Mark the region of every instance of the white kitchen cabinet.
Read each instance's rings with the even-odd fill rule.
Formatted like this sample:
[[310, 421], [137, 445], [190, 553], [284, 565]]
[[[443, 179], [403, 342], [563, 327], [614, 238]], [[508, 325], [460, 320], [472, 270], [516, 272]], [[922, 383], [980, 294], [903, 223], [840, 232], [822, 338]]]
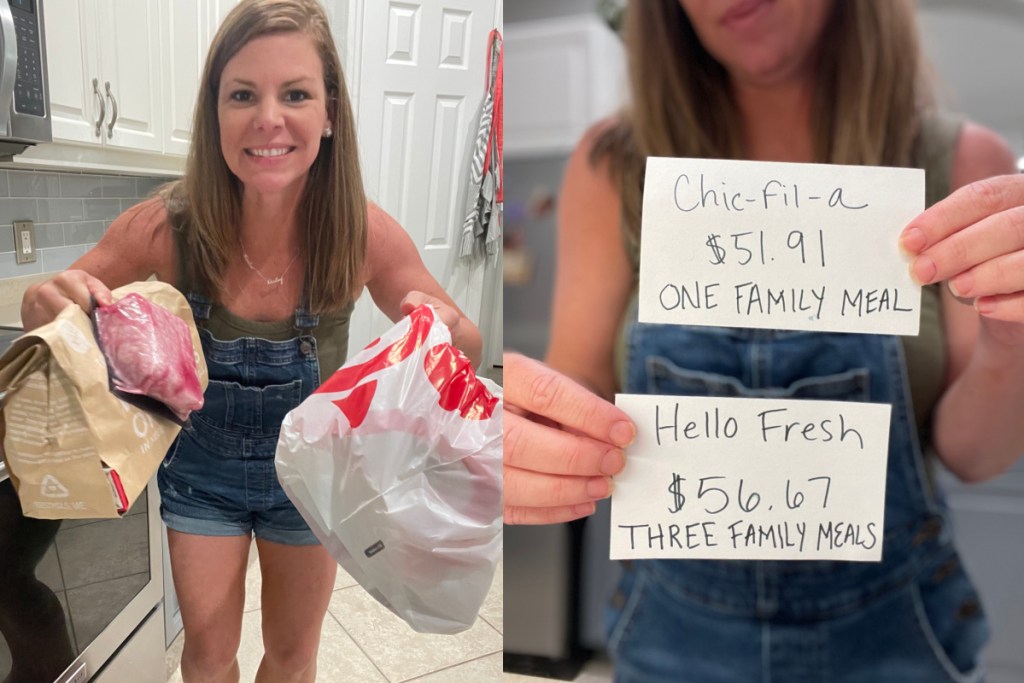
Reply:
[[205, 0], [160, 0], [161, 41], [160, 46], [161, 68], [165, 84], [163, 109], [166, 119], [162, 133], [164, 153], [187, 157], [191, 139], [193, 109], [208, 45], [206, 6]]
[[626, 88], [624, 51], [620, 40], [597, 16], [585, 15], [538, 21], [508, 23], [505, 32], [505, 139], [505, 159], [511, 159], [565, 154], [573, 148], [588, 127], [599, 119], [615, 112], [625, 100]]
[[186, 157], [191, 141], [191, 129], [195, 103], [209, 47], [216, 32], [227, 13], [237, 4], [239, 0], [160, 0], [160, 60], [164, 87], [162, 91], [162, 109], [166, 117], [162, 132], [164, 154]]
[[162, 152], [162, 78], [159, 50], [158, 0], [65, 0], [44, 5], [54, 140], [138, 151]]

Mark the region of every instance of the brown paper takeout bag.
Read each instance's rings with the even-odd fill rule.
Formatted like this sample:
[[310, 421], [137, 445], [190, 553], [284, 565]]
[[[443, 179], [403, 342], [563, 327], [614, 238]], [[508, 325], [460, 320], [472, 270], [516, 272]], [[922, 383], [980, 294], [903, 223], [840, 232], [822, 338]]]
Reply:
[[[0, 372], [2, 453], [26, 516], [45, 519], [116, 518], [136, 500], [157, 469], [181, 426], [162, 416], [133, 406], [111, 393], [106, 362], [94, 336], [91, 319], [78, 305], [71, 305], [52, 322], [17, 339], [0, 359]], [[193, 316], [184, 296], [167, 283], [148, 281], [132, 283], [113, 291], [115, 301], [133, 291], [163, 307], [186, 322], [190, 330], [201, 387], [208, 385], [207, 370]]]

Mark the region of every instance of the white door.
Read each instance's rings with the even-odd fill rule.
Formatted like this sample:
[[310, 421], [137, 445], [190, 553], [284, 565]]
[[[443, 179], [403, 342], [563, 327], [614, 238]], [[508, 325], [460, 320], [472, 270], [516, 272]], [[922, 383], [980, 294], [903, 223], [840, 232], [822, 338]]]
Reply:
[[[370, 198], [395, 217], [411, 236], [431, 273], [444, 285], [446, 266], [457, 239], [465, 207], [459, 205], [461, 185], [467, 181], [463, 162], [468, 141], [474, 136], [473, 120], [484, 94], [488, 35], [500, 20], [499, 2], [492, 0], [361, 0], [349, 9], [348, 38], [355, 58], [347, 75], [353, 86], [364, 180]], [[374, 306], [366, 294], [354, 312], [350, 348], [353, 353], [392, 325]], [[478, 311], [465, 310], [479, 324]]]
[[100, 144], [102, 140], [95, 123], [99, 118], [99, 101], [92, 88], [92, 78], [98, 78], [98, 52], [95, 29], [97, 28], [95, 0], [76, 0], [61, 2], [49, 2], [44, 5], [49, 89], [53, 138], [59, 140]]
[[103, 126], [108, 145], [135, 150], [162, 151], [162, 93], [159, 26], [158, 21], [159, 9], [157, 0], [101, 0], [99, 4], [101, 81], [100, 86], [106, 99], [106, 121]]

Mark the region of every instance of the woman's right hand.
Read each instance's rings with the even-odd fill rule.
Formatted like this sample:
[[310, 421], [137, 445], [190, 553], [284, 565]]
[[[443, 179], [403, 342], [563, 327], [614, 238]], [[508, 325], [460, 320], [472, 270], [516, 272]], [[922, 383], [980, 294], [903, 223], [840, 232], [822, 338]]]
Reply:
[[27, 332], [42, 326], [54, 320], [60, 312], [69, 305], [77, 304], [85, 311], [89, 313], [92, 305], [91, 296], [99, 305], [108, 305], [114, 301], [109, 289], [103, 282], [82, 270], [67, 270], [44, 282], [29, 287], [24, 294], [21, 309], [21, 317], [24, 330]]
[[568, 521], [593, 514], [596, 501], [611, 495], [612, 476], [621, 471], [626, 463], [623, 448], [633, 441], [636, 432], [635, 425], [620, 409], [542, 363], [515, 353], [504, 353], [503, 357], [505, 414], [504, 419], [504, 521], [508, 524], [548, 524]]

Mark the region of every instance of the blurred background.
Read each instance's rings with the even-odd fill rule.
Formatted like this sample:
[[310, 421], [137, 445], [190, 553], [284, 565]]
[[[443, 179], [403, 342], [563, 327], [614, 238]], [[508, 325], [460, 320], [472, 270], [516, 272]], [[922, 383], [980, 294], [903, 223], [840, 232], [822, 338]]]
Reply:
[[[623, 48], [613, 30], [622, 0], [517, 0], [505, 6], [506, 67], [504, 305], [504, 347], [543, 359], [547, 341], [555, 257], [555, 214], [561, 180], [568, 155], [588, 125], [614, 112], [626, 98]], [[610, 668], [603, 660], [602, 610], [618, 577], [618, 568], [608, 558], [608, 502], [587, 522], [541, 527], [506, 527], [504, 581], [505, 667], [509, 680], [534, 680], [525, 675], [594, 682], [610, 680]], [[917, 0], [924, 49], [934, 67], [937, 95], [943, 105], [1001, 133], [1018, 155], [1024, 154], [1024, 77], [1019, 50], [1024, 46], [1024, 0]], [[1024, 671], [1024, 584], [1019, 578], [1024, 569], [1024, 467], [1023, 460], [1008, 474], [980, 485], [964, 486], [943, 472], [938, 476], [954, 514], [955, 531], [966, 564], [980, 591], [994, 633], [985, 657], [990, 683], [1021, 683]]]

